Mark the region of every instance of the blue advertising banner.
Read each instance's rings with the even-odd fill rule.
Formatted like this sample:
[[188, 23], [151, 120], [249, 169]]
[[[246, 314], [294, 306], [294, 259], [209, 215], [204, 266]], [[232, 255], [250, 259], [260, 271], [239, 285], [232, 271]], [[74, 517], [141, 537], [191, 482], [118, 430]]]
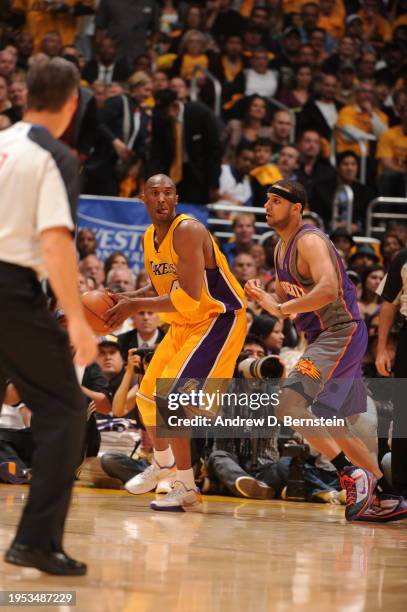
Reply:
[[[146, 229], [151, 222], [146, 211], [144, 204], [139, 199], [128, 199], [97, 196], [82, 196], [79, 201], [77, 219], [77, 229], [86, 228], [92, 229], [96, 236], [97, 244], [97, 256], [104, 261], [113, 251], [121, 251], [127, 256], [130, 268], [137, 274], [143, 266], [142, 237]], [[178, 212], [192, 215], [206, 225], [208, 217], [208, 212], [205, 206], [201, 206], [185, 204], [179, 204], [177, 208]]]

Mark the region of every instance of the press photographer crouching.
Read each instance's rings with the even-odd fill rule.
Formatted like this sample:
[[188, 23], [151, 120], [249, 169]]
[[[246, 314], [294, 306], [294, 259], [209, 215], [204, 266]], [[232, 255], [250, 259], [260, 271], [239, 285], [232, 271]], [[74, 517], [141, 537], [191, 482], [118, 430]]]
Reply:
[[119, 339], [115, 337], [115, 345], [111, 344], [110, 348], [114, 350], [116, 356], [121, 362], [122, 367], [115, 377], [116, 383], [112, 389], [112, 411], [113, 417], [121, 418], [130, 415], [140, 423], [140, 439], [129, 456], [121, 452], [108, 452], [103, 454], [101, 458], [101, 467], [108, 475], [125, 483], [138, 474], [144, 471], [149, 465], [147, 459], [151, 449], [151, 444], [139, 417], [136, 401], [136, 394], [145, 371], [154, 353], [155, 347], [147, 348], [130, 348], [127, 352], [127, 362], [125, 366], [120, 348]]

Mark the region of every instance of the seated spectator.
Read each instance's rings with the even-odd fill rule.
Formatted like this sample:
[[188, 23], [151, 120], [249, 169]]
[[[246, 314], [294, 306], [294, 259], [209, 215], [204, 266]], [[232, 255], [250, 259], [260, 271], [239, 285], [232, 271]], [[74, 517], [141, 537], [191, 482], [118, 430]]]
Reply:
[[267, 50], [263, 48], [258, 48], [251, 56], [249, 62], [249, 68], [237, 76], [233, 84], [234, 94], [241, 94], [246, 96], [250, 96], [255, 94], [263, 97], [267, 99], [271, 98], [276, 94], [278, 87], [278, 75], [277, 71], [273, 69], [269, 69], [269, 59]]
[[[325, 74], [332, 74], [337, 75], [339, 70], [344, 66], [354, 62], [356, 54], [354, 39], [349, 36], [345, 36], [339, 40], [338, 50], [330, 55], [323, 64], [322, 69]], [[322, 2], [332, 2], [332, 0], [322, 0], [321, 7], [322, 9]]]
[[362, 20], [363, 36], [364, 41], [370, 43], [375, 47], [380, 49], [384, 43], [390, 40], [392, 35], [390, 25], [386, 19], [380, 15], [380, 9], [378, 0], [363, 0], [362, 7], [358, 12], [358, 14]]
[[2, 50], [0, 53], [0, 77], [3, 77], [7, 82], [10, 81], [12, 75], [16, 69], [16, 58], [11, 51], [7, 50]]
[[96, 45], [96, 58], [89, 61], [82, 72], [82, 76], [89, 84], [93, 84], [96, 80], [108, 85], [115, 81], [123, 82], [127, 80], [130, 75], [129, 67], [126, 61], [118, 58], [117, 46], [112, 38], [105, 36], [98, 41]]
[[345, 9], [342, 1], [330, 0], [320, 0], [319, 5], [320, 10], [317, 25], [319, 28], [323, 28], [331, 37], [337, 41], [341, 41], [344, 33], [344, 29]]
[[394, 230], [388, 230], [385, 235], [380, 246], [380, 252], [382, 256], [383, 260], [383, 264], [385, 271], [388, 271], [392, 260], [400, 250], [406, 246], [406, 242], [401, 239], [395, 232]]
[[154, 95], [159, 91], [168, 89], [170, 85], [170, 80], [167, 73], [162, 70], [157, 70], [153, 73], [152, 77], [153, 95]]
[[[252, 204], [253, 192], [250, 177], [250, 173], [254, 165], [254, 154], [252, 149], [243, 145], [237, 152], [235, 162], [230, 164], [222, 164], [219, 182], [219, 198], [218, 203], [238, 205], [244, 206]], [[217, 211], [217, 216], [223, 218], [230, 218], [231, 213], [221, 211]]]
[[132, 316], [131, 318], [133, 329], [125, 333], [118, 335], [118, 341], [123, 355], [126, 355], [131, 348], [154, 348], [163, 338], [165, 334], [163, 330], [159, 326], [160, 320], [158, 314], [156, 313], [145, 311], [140, 311]]
[[301, 46], [301, 36], [297, 27], [289, 26], [284, 29], [280, 42], [281, 52], [277, 58], [273, 61], [273, 65], [279, 68], [294, 68], [295, 65], [301, 63], [297, 59], [299, 50]]
[[370, 82], [361, 81], [355, 90], [356, 104], [343, 107], [339, 113], [337, 123], [336, 144], [338, 153], [348, 150], [353, 150], [359, 157], [361, 154], [361, 150], [357, 141], [362, 140], [368, 143], [376, 140], [381, 134], [387, 130], [388, 120], [387, 116], [375, 106], [373, 86]]
[[382, 133], [379, 138], [377, 149], [376, 156], [379, 161], [379, 168], [378, 187], [380, 195], [385, 196], [394, 196], [405, 197], [407, 185], [406, 183], [407, 161], [407, 104], [402, 111], [401, 118], [402, 122], [400, 126], [395, 126]]
[[269, 106], [266, 100], [259, 96], [255, 95], [244, 100], [244, 114], [242, 120], [236, 119], [231, 119], [228, 123], [224, 135], [226, 142], [227, 157], [232, 158], [238, 146], [247, 145], [253, 145], [258, 138], [270, 138], [272, 131], [270, 124], [270, 111]]
[[25, 80], [20, 78], [16, 78], [11, 81], [8, 89], [9, 99], [12, 106], [10, 110], [10, 117], [13, 123], [20, 121], [23, 117], [24, 112], [26, 111], [27, 105], [28, 88]]
[[309, 128], [316, 131], [329, 142], [330, 140], [338, 118], [338, 114], [342, 105], [335, 100], [337, 84], [337, 78], [333, 75], [327, 74], [322, 76], [320, 87], [320, 93], [305, 104], [298, 116], [297, 123], [298, 134]]
[[270, 138], [272, 143], [274, 160], [276, 161], [280, 152], [282, 147], [288, 144], [292, 143], [293, 131], [294, 124], [292, 115], [289, 111], [281, 110], [276, 110], [272, 118], [271, 125], [271, 133]]
[[79, 270], [85, 277], [89, 277], [94, 280], [95, 284], [95, 288], [102, 290], [104, 289], [104, 282], [105, 278], [103, 262], [94, 254], [89, 254], [84, 256], [79, 264]]
[[312, 30], [310, 34], [309, 43], [313, 48], [315, 52], [316, 56], [316, 66], [321, 67], [325, 60], [328, 56], [327, 52], [325, 51], [327, 35], [326, 31], [323, 28], [317, 27]]
[[28, 31], [24, 31], [19, 33], [17, 40], [18, 57], [17, 58], [17, 68], [26, 71], [28, 70], [28, 61], [33, 53], [34, 45], [33, 35]]
[[[301, 26], [299, 29], [303, 43], [310, 43], [311, 41], [312, 34], [318, 26], [318, 22], [320, 17], [320, 5], [314, 2], [307, 2], [302, 5], [300, 14], [301, 20]], [[324, 40], [324, 50], [329, 53], [335, 48], [335, 40], [327, 33]]]
[[368, 50], [366, 51], [362, 51], [358, 59], [357, 64], [357, 76], [359, 81], [373, 81], [374, 79], [377, 62], [377, 57], [376, 53], [372, 50]]
[[392, 106], [385, 106], [384, 111], [389, 117], [389, 126], [393, 127], [401, 124], [401, 116], [405, 107], [407, 106], [407, 89], [399, 89], [392, 94], [391, 99]]
[[336, 100], [343, 105], [350, 105], [355, 103], [356, 71], [354, 64], [351, 62], [345, 62], [339, 67], [337, 75], [337, 79]]
[[405, 47], [399, 43], [393, 42], [389, 42], [384, 46], [382, 57], [385, 65], [383, 67], [376, 71], [375, 76], [376, 80], [382, 81], [388, 85], [389, 89], [393, 89], [402, 77], [405, 51]]
[[316, 53], [313, 47], [309, 43], [305, 43], [300, 45], [297, 53], [296, 62], [294, 62], [298, 65], [302, 64], [306, 64], [310, 66], [313, 72], [318, 68], [317, 63], [318, 58]]
[[189, 101], [189, 89], [187, 84], [185, 80], [179, 77], [173, 77], [170, 81], [169, 88], [176, 93], [177, 99], [180, 102], [184, 104]]
[[291, 145], [284, 145], [280, 150], [280, 151], [277, 163], [278, 168], [283, 178], [291, 180], [297, 180], [297, 172], [296, 172], [299, 167], [300, 161], [300, 152], [295, 146]]
[[315, 186], [318, 185], [319, 192], [324, 194], [324, 198], [326, 202], [330, 181], [335, 178], [336, 174], [334, 169], [328, 161], [322, 157], [322, 149], [321, 138], [318, 132], [314, 130], [308, 129], [299, 136], [297, 147], [300, 153], [300, 166], [297, 172], [297, 179], [306, 189], [311, 210], [313, 210], [313, 199]]
[[330, 235], [330, 239], [334, 245], [337, 250], [342, 254], [346, 263], [348, 260], [351, 252], [355, 244], [352, 236], [343, 226], [334, 230]]
[[360, 314], [364, 317], [366, 321], [375, 314], [377, 313], [380, 307], [381, 299], [377, 292], [378, 289], [385, 275], [383, 267], [377, 264], [363, 270], [361, 274], [362, 292], [359, 302], [358, 302]]
[[239, 283], [244, 287], [245, 283], [250, 279], [256, 278], [256, 264], [254, 258], [248, 253], [242, 252], [236, 255], [232, 268], [235, 276]]
[[189, 30], [184, 35], [179, 46], [179, 54], [172, 67], [170, 72], [171, 76], [178, 76], [188, 82], [190, 82], [194, 74], [201, 79], [204, 78], [204, 72], [195, 73], [197, 67], [210, 69], [210, 54], [207, 53], [207, 38], [203, 33], [197, 30]]
[[267, 354], [273, 354], [278, 355], [283, 345], [284, 340], [283, 321], [268, 314], [261, 314], [254, 319], [250, 329], [251, 333], [260, 338], [264, 343], [267, 349]]
[[8, 87], [6, 79], [0, 75], [0, 115], [3, 115], [9, 118], [11, 123], [11, 115], [13, 115], [12, 106], [8, 96]]
[[264, 248], [262, 245], [255, 243], [250, 247], [249, 253], [253, 258], [255, 262], [256, 266], [256, 278], [259, 278], [261, 282], [265, 285], [270, 281], [273, 277], [271, 270], [267, 267], [266, 258], [266, 253]]
[[[324, 222], [325, 226], [329, 226], [332, 220], [332, 206], [336, 190], [342, 186], [347, 186], [353, 191], [353, 205], [352, 228], [352, 233], [360, 233], [364, 226], [368, 204], [373, 200], [376, 195], [375, 190], [371, 185], [362, 185], [358, 179], [359, 171], [359, 159], [353, 151], [345, 151], [337, 156], [336, 163], [336, 177], [332, 177], [330, 181], [324, 182], [322, 190], [318, 184], [313, 191], [312, 209], [320, 215]], [[336, 226], [346, 225], [347, 219], [348, 203], [345, 198], [339, 207], [337, 216], [335, 220]]]
[[352, 254], [349, 260], [349, 269], [356, 271], [361, 277], [365, 269], [370, 267], [378, 263], [379, 258], [373, 249], [370, 245], [363, 245], [358, 247], [356, 251]]
[[61, 37], [57, 31], [51, 31], [46, 33], [41, 42], [40, 47], [40, 51], [46, 55], [50, 58], [57, 57], [61, 55], [63, 44]]
[[86, 228], [81, 228], [77, 233], [76, 243], [76, 247], [79, 254], [80, 259], [84, 259], [88, 255], [92, 255], [96, 253], [96, 238], [94, 233], [92, 229]]
[[171, 0], [164, 0], [159, 4], [161, 4], [160, 17], [160, 23], [159, 28], [161, 32], [170, 33], [175, 27], [178, 24], [180, 16], [177, 8], [178, 2]]
[[223, 85], [233, 82], [243, 70], [244, 66], [243, 59], [243, 42], [241, 36], [235, 34], [231, 34], [225, 38], [225, 41], [223, 47], [223, 51], [220, 57], [220, 79]]
[[104, 264], [105, 277], [107, 278], [109, 273], [113, 269], [128, 269], [129, 267], [128, 263], [129, 263], [127, 258], [123, 252], [119, 251], [113, 251], [108, 257], [105, 261]]
[[283, 177], [277, 165], [271, 162], [272, 158], [272, 143], [270, 139], [258, 139], [254, 146], [254, 167], [250, 173], [254, 180], [253, 185], [253, 206], [263, 206], [267, 199], [267, 192], [269, 187], [275, 182]]
[[116, 293], [126, 292], [130, 292], [135, 290], [135, 277], [133, 273], [130, 268], [119, 265], [111, 268], [106, 277], [106, 286], [109, 291]]
[[311, 94], [311, 88], [313, 77], [313, 73], [311, 67], [307, 64], [296, 64], [293, 77], [291, 81], [287, 86], [282, 88], [278, 96], [278, 100], [286, 106], [293, 109], [301, 109], [307, 102]]
[[255, 243], [254, 239], [255, 231], [255, 218], [253, 214], [243, 212], [236, 215], [233, 220], [232, 225], [234, 236], [232, 240], [221, 247], [228, 260], [229, 265], [233, 265], [236, 256], [240, 253], [248, 253], [251, 247]]

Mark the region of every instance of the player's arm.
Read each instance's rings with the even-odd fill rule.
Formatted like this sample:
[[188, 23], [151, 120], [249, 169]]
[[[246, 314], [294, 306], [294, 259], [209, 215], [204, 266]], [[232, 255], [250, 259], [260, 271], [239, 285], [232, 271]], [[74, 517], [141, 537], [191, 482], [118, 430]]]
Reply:
[[177, 272], [179, 287], [172, 290], [170, 294], [166, 294], [155, 297], [138, 297], [130, 301], [117, 304], [106, 313], [104, 317], [110, 327], [114, 328], [120, 326], [124, 320], [133, 314], [140, 311], [161, 312], [174, 312], [179, 311], [185, 313], [192, 312], [198, 309], [202, 288], [205, 264], [203, 249], [204, 240], [207, 235], [205, 228], [194, 221], [185, 221], [176, 228], [173, 239], [174, 248], [179, 258]]
[[95, 359], [97, 351], [95, 338], [84, 317], [82, 305], [77, 285], [77, 263], [74, 243], [70, 230], [65, 227], [52, 227], [41, 232], [40, 237], [42, 256], [52, 288], [68, 320], [68, 329], [71, 341], [75, 351], [75, 361], [80, 365], [88, 365]]
[[298, 254], [309, 268], [311, 277], [315, 284], [314, 288], [305, 296], [287, 301], [280, 285], [278, 296], [284, 298], [278, 303], [275, 298], [261, 289], [252, 288], [249, 295], [271, 314], [278, 317], [294, 315], [298, 313], [312, 312], [321, 308], [334, 301], [338, 294], [338, 284], [336, 272], [327, 246], [322, 239], [314, 235], [306, 234], [298, 240], [297, 247]]
[[297, 247], [298, 255], [306, 264], [309, 267], [310, 275], [315, 285], [307, 295], [285, 302], [281, 309], [282, 315], [293, 315], [299, 313], [303, 313], [312, 312], [320, 309], [336, 300], [338, 295], [338, 283], [337, 274], [329, 252], [328, 247], [324, 240], [318, 236], [309, 234], [305, 234], [298, 240]]
[[376, 360], [375, 365], [380, 375], [385, 376], [389, 376], [391, 372], [391, 357], [388, 351], [388, 338], [399, 308], [399, 305], [391, 303], [392, 302], [383, 301], [380, 309], [379, 316], [378, 339]]
[[143, 295], [154, 293], [156, 296], [157, 294], [153, 285], [150, 280], [148, 284], [134, 291], [125, 292], [119, 293], [113, 293], [107, 290], [107, 292], [117, 304], [122, 301], [128, 301], [140, 297], [145, 296]]

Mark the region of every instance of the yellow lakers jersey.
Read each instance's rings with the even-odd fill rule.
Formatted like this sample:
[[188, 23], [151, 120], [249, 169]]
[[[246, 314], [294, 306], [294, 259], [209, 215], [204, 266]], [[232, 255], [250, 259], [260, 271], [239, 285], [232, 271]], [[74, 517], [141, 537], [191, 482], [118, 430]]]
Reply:
[[[244, 293], [242, 288], [230, 270], [226, 259], [211, 236], [217, 268], [205, 270], [199, 309], [193, 312], [184, 313], [180, 312], [160, 313], [163, 320], [168, 323], [189, 324], [204, 320], [219, 313], [234, 312], [246, 307], [246, 303]], [[150, 225], [144, 235], [144, 260], [145, 268], [158, 295], [170, 294], [179, 287], [177, 272], [178, 256], [174, 249], [173, 242], [173, 235], [176, 228], [184, 219], [193, 219], [190, 215], [180, 214], [173, 221], [164, 239], [156, 251], [154, 241], [154, 226]]]

